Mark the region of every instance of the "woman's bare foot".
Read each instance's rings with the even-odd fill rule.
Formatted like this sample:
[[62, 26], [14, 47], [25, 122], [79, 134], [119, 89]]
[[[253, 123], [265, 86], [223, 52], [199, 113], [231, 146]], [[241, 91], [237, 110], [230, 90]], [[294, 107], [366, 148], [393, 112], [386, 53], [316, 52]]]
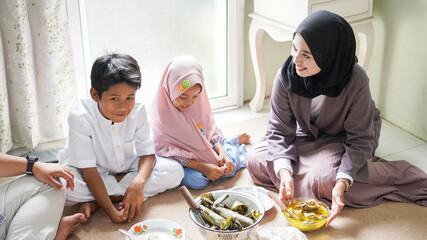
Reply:
[[93, 212], [99, 208], [99, 206], [97, 202], [95, 201], [90, 201], [92, 202], [87, 202], [81, 203], [79, 211], [79, 213], [85, 214], [84, 215], [87, 220]]
[[241, 133], [243, 134], [238, 135], [239, 142], [239, 146], [241, 144], [250, 144], [251, 142], [250, 138], [252, 137], [250, 135], [246, 133]]
[[69, 216], [62, 217], [62, 218], [58, 226], [57, 235], [56, 233], [55, 240], [63, 240], [67, 239], [67, 237], [75, 232], [80, 224], [85, 222], [86, 220], [84, 214], [80, 213], [76, 213], [76, 214]]

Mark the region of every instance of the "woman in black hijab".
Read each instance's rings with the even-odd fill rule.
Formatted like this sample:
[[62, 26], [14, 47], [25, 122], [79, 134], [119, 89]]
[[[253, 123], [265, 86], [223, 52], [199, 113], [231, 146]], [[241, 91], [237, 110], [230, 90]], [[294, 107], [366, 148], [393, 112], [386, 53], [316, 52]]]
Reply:
[[368, 78], [365, 71], [357, 63], [355, 38], [352, 28], [346, 20], [336, 14], [326, 11], [318, 11], [309, 15], [297, 28], [293, 38], [291, 55], [278, 72], [275, 79], [271, 98], [271, 109], [266, 139], [258, 144], [246, 157], [247, 168], [255, 183], [279, 192], [279, 197], [285, 204], [297, 197], [306, 197], [319, 199], [331, 206], [331, 212], [326, 225], [330, 223], [346, 205], [354, 207], [370, 207], [378, 204], [384, 199], [402, 202], [413, 202], [427, 207], [427, 175], [420, 169], [404, 161], [389, 162], [374, 156], [377, 147], [381, 125], [380, 112], [375, 106], [370, 93]]
[[294, 34], [298, 34], [302, 36], [306, 43], [310, 48], [315, 61], [322, 71], [312, 76], [302, 77], [297, 74], [295, 64], [292, 60], [292, 55], [286, 60], [281, 73], [284, 83], [291, 91], [298, 95], [309, 98], [315, 97], [321, 94], [331, 97], [337, 97], [350, 79], [352, 74], [354, 65], [357, 61], [355, 54], [356, 48], [356, 44], [353, 31], [350, 25], [341, 17], [326, 11], [318, 11], [309, 16], [299, 25]]

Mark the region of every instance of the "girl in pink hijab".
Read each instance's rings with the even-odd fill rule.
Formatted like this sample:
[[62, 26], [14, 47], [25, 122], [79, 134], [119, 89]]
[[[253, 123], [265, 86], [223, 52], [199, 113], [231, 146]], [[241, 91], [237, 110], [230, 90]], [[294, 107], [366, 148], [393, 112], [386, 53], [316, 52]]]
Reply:
[[245, 133], [231, 139], [223, 137], [222, 133], [215, 123], [204, 84], [201, 64], [192, 56], [178, 56], [173, 58], [164, 71], [151, 111], [151, 120], [150, 124], [153, 130], [156, 153], [160, 156], [172, 158], [180, 162], [184, 169], [185, 177], [180, 184], [195, 189], [204, 189], [210, 181], [225, 177], [232, 177], [236, 171], [245, 166], [246, 149], [245, 144], [250, 143], [250, 136]]

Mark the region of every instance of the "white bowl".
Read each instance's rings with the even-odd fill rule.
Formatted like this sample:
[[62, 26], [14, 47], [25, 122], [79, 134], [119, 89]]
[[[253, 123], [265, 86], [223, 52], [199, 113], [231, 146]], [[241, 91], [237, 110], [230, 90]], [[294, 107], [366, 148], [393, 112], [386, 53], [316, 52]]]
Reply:
[[[254, 197], [250, 195], [233, 190], [219, 190], [210, 192], [215, 199], [227, 193], [229, 196], [225, 202], [231, 206], [233, 202], [237, 200], [247, 205], [250, 210], [256, 209], [262, 214], [255, 223], [241, 230], [217, 230], [206, 227], [197, 221], [190, 208], [189, 213], [191, 219], [198, 227], [200, 233], [208, 240], [244, 240], [248, 239], [251, 234], [257, 227], [259, 223], [265, 215], [265, 211], [264, 206], [259, 200]], [[200, 196], [194, 200], [200, 205], [201, 199]]]
[[[255, 197], [256, 198], [255, 194], [258, 195], [258, 199], [263, 203], [265, 210], [266, 211], [270, 210], [274, 205], [274, 204], [273, 200], [269, 197], [268, 198], [267, 192], [268, 190], [264, 188], [259, 186], [249, 185], [247, 185], [243, 186], [237, 186], [230, 189], [236, 191], [245, 193]], [[256, 190], [256, 194], [255, 192]]]
[[[134, 224], [128, 231], [131, 235], [138, 239], [145, 240], [150, 239], [173, 240], [179, 239], [180, 240], [185, 240], [186, 235], [185, 231], [178, 223], [165, 219], [149, 219], [144, 221]], [[130, 240], [127, 236], [125, 240]]]

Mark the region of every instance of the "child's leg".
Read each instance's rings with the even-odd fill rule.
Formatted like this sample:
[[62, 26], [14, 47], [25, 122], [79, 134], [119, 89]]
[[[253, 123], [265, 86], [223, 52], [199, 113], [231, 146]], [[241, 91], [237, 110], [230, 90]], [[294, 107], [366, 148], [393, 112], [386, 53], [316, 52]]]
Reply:
[[[69, 167], [72, 171], [74, 175], [74, 192], [67, 188], [67, 196], [65, 205], [70, 206], [79, 203], [86, 203], [94, 201], [95, 199], [87, 185], [87, 184], [84, 180], [80, 170], [73, 167]], [[114, 175], [101, 175], [101, 177], [107, 190], [109, 196], [123, 196], [126, 189], [124, 191], [117, 181]]]
[[[184, 176], [183, 168], [177, 161], [167, 158], [156, 156], [156, 163], [153, 169], [149, 178], [148, 178], [144, 188], [144, 198], [150, 197], [162, 192], [166, 191], [168, 189], [174, 188], [178, 186]], [[131, 167], [132, 171], [127, 174], [122, 179], [119, 184], [125, 191], [133, 179], [135, 178], [136, 174], [137, 165]]]
[[0, 211], [7, 217], [5, 222], [0, 225], [0, 239], [9, 239], [13, 236], [13, 239], [54, 239], [62, 215], [65, 199], [65, 193], [57, 190], [46, 184], [39, 181], [32, 176], [24, 176], [16, 179], [1, 186], [0, 191]]
[[185, 167], [184, 168], [185, 177], [182, 180], [181, 185], [185, 186], [192, 189], [204, 189], [208, 184], [210, 180], [201, 172], [191, 168]]

